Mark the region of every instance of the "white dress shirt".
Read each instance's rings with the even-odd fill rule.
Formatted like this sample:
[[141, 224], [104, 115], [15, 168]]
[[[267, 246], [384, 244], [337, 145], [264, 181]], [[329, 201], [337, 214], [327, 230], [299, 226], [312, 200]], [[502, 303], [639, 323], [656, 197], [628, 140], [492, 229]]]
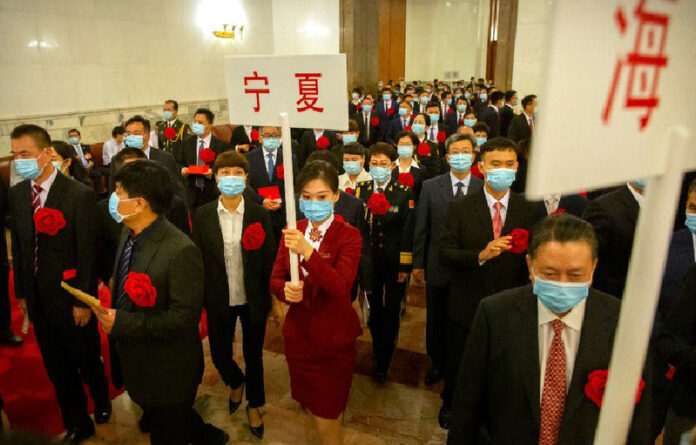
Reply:
[[199, 153], [200, 142], [201, 140], [205, 141], [203, 146], [205, 150], [205, 148], [210, 148], [210, 145], [212, 137], [212, 132], [211, 132], [204, 138], [200, 138], [202, 137], [198, 136], [196, 141], [197, 153]]
[[548, 215], [558, 210], [561, 198], [561, 194], [548, 194], [543, 196], [543, 198], [547, 214]]
[[268, 163], [268, 155], [270, 154], [272, 157], [274, 166], [277, 167], [277, 154], [279, 149], [280, 151], [280, 147], [274, 151], [270, 151], [263, 147], [264, 166], [267, 171]]
[[153, 129], [150, 133], [150, 138], [149, 145], [155, 148], [159, 148], [158, 136], [156, 131], [154, 130]]
[[379, 188], [381, 188], [386, 191], [390, 181], [391, 181], [391, 177], [381, 186], [380, 187], [377, 183], [377, 181], [373, 181], [374, 189], [375, 194]]
[[561, 335], [564, 345], [566, 360], [566, 391], [568, 390], [574, 369], [575, 360], [577, 355], [585, 313], [586, 299], [583, 300], [561, 319], [552, 312], [537, 299], [538, 319], [538, 334], [540, 377], [540, 401], [542, 396], [547, 362], [554, 335], [552, 324], [553, 320], [560, 319], [565, 325]]
[[[41, 207], [44, 207], [47, 198], [51, 187], [58, 173], [58, 169], [54, 169], [54, 171], [44, 182], [39, 185], [43, 189], [39, 194], [40, 203]], [[33, 180], [31, 180], [31, 186], [32, 192], [34, 187], [37, 183]]]
[[504, 227], [507, 214], [508, 207], [510, 195], [509, 189], [500, 201], [498, 201], [489, 193], [484, 186], [484, 193], [490, 213], [492, 219], [497, 211], [494, 206], [496, 202], [501, 202], [502, 206], [500, 210], [502, 223]]
[[246, 125], [245, 123], [244, 128], [244, 130], [247, 136], [247, 137], [251, 142], [251, 132], [253, 128], [252, 125]]
[[[459, 182], [463, 183], [462, 191], [464, 195], [466, 195], [471, 181], [471, 174], [467, 174], [467, 176], [462, 180], [458, 179], [450, 170], [450, 178], [452, 182], [453, 194], [455, 197], [458, 189], [457, 185]], [[501, 212], [502, 214], [502, 209]]]
[[[321, 239], [318, 241], [313, 241], [310, 236], [310, 233], [313, 227], [311, 221], [309, 221], [304, 233], [304, 236], [307, 241], [313, 248], [318, 253], [321, 244], [325, 236], [326, 232], [331, 225], [334, 219], [334, 215], [333, 214], [317, 228], [321, 235]], [[308, 272], [301, 266], [301, 271], [304, 277], [308, 276]], [[304, 261], [304, 258], [302, 255], [299, 256], [300, 262]]]
[[122, 141], [121, 143], [117, 143], [115, 139], [111, 138], [103, 144], [103, 165], [105, 166], [109, 165], [112, 157], [116, 155], [119, 151], [125, 147], [125, 143]]
[[323, 130], [319, 131], [315, 130], [313, 131], [314, 133], [315, 141], [316, 141], [321, 137], [323, 136], [324, 132]]
[[346, 188], [351, 188], [355, 190], [358, 182], [371, 181], [372, 179], [371, 175], [363, 168], [356, 178], [356, 182], [352, 182], [347, 172], [339, 176], [339, 189], [345, 192]]
[[398, 173], [410, 173], [411, 169], [413, 168], [420, 169], [420, 168], [416, 162], [411, 158], [409, 166], [407, 169], [402, 169], [401, 164], [400, 162], [397, 162]]
[[244, 270], [242, 256], [242, 247], [241, 243], [244, 211], [244, 200], [243, 196], [237, 207], [234, 211], [230, 211], [223, 206], [222, 199], [218, 200], [218, 204], [217, 208], [219, 221], [223, 239], [223, 249], [229, 293], [229, 306], [235, 306], [242, 305], [247, 303], [247, 297], [245, 292], [244, 275]]
[[80, 161], [85, 168], [88, 168], [88, 160], [86, 157], [82, 147], [80, 143], [73, 145], [73, 146], [76, 156], [78, 156]]
[[627, 186], [629, 190], [641, 208], [642, 208], [643, 203], [644, 199], [643, 195], [642, 195], [635, 190], [634, 189], [628, 182]]

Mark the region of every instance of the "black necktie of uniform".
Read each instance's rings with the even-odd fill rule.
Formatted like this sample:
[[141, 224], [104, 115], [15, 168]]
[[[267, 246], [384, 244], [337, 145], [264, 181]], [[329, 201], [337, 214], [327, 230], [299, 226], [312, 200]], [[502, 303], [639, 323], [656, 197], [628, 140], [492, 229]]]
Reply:
[[464, 196], [464, 194], [463, 190], [464, 186], [463, 182], [460, 181], [455, 184], [457, 188], [455, 195], [456, 198], [460, 198]]

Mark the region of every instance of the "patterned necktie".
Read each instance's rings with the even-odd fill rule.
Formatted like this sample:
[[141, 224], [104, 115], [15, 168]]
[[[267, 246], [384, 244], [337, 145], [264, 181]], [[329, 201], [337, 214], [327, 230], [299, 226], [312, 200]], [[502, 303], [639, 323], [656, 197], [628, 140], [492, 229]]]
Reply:
[[87, 161], [85, 158], [81, 145], [77, 144], [75, 147], [76, 154], [80, 157], [80, 161], [86, 169], [88, 166]]
[[[124, 309], [126, 302], [127, 302], [125, 289], [125, 285], [130, 269], [130, 262], [135, 241], [135, 238], [129, 237], [124, 247], [118, 272], [119, 276], [119, 279], [115, 303], [115, 308], [120, 310]], [[111, 307], [114, 307], [113, 302]]]
[[560, 320], [556, 319], [552, 323], [554, 335], [547, 360], [546, 365], [541, 405], [541, 419], [539, 445], [556, 445], [564, 410], [566, 394], [566, 358], [562, 334], [565, 324]]
[[431, 127], [430, 130], [430, 135], [429, 139], [431, 140], [435, 140], [434, 129], [434, 127]]
[[370, 134], [370, 130], [369, 113], [365, 113], [367, 114], [364, 114], [364, 118], [365, 138], [365, 142], [369, 141]]
[[460, 198], [464, 196], [463, 187], [464, 187], [464, 183], [460, 181], [455, 184], [457, 188], [455, 195], [456, 198]]
[[492, 220], [494, 235], [494, 239], [500, 238], [503, 226], [501, 210], [502, 206], [501, 202], [494, 203], [495, 213]]
[[[34, 215], [41, 207], [41, 203], [40, 194], [43, 190], [40, 185], [34, 184], [32, 190], [32, 207]], [[36, 275], [38, 271], [38, 233], [35, 226], [34, 228], [34, 243], [35, 241], [33, 262], [34, 266], [34, 275]]]
[[272, 181], [273, 179], [274, 170], [275, 166], [273, 159], [273, 155], [272, 153], [268, 153], [267, 158], [268, 156], [267, 170], [269, 181]]
[[[201, 165], [204, 163], [203, 162], [200, 158], [200, 152], [205, 149], [204, 148], [205, 142], [203, 139], [199, 139], [198, 155], [196, 161], [196, 165]], [[204, 179], [201, 175], [197, 175], [195, 181], [195, 186], [200, 189], [204, 189]]]

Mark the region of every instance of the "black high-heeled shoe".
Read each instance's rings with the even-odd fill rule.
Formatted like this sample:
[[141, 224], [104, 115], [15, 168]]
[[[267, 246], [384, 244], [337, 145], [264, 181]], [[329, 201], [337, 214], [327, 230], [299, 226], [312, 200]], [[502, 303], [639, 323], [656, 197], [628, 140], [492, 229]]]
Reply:
[[264, 432], [264, 426], [263, 422], [258, 426], [252, 426], [250, 421], [249, 412], [250, 408], [248, 404], [246, 408], [246, 409], [249, 428], [251, 432], [256, 438], [261, 439], [262, 439]]
[[239, 401], [237, 402], [234, 401], [230, 399], [228, 399], [229, 405], [229, 413], [232, 414], [237, 411], [237, 410], [241, 404], [243, 399], [244, 389], [245, 383], [242, 383], [241, 388], [242, 388]]

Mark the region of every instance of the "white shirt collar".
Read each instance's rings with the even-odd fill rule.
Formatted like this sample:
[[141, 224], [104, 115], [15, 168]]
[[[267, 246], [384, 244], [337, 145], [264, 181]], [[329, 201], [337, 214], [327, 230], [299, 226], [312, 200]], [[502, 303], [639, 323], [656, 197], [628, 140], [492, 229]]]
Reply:
[[505, 106], [509, 107], [509, 108], [514, 110], [514, 107], [507, 103], [505, 103]]
[[280, 149], [280, 147], [274, 151], [270, 151], [263, 147], [264, 159], [268, 159], [268, 155], [270, 154], [273, 155], [273, 158], [276, 159], [278, 150]]
[[561, 320], [567, 327], [577, 331], [581, 331], [584, 319], [587, 299], [584, 299], [562, 318], [560, 318], [541, 303], [541, 302], [537, 297], [538, 317], [538, 325], [540, 326], [552, 322], [557, 319]]
[[196, 141], [197, 147], [200, 145], [200, 140], [203, 140], [204, 142], [204, 148], [210, 148], [210, 145], [212, 137], [212, 132], [210, 132], [205, 138], [201, 138], [199, 135], [197, 138], [197, 143]]
[[495, 106], [491, 104], [490, 107], [491, 107], [497, 112], [500, 110]]
[[525, 112], [523, 112], [523, 113], [526, 117], [528, 121], [531, 120], [533, 120], [533, 116], [528, 114]]
[[373, 181], [374, 185], [375, 192], [376, 192], [378, 188], [382, 188], [385, 190], [386, 190], [391, 180], [391, 178], [389, 178], [381, 187], [377, 184], [377, 180]]
[[351, 183], [350, 176], [347, 172], [339, 176], [339, 188], [345, 189], [346, 187], [354, 188], [358, 183], [372, 180], [371, 175], [363, 168], [356, 178], [356, 183]]
[[[58, 173], [58, 169], [54, 168], [54, 172], [42, 183], [40, 185], [42, 191], [47, 192], [49, 191]], [[31, 180], [31, 185], [32, 189], [37, 183], [33, 180]]]
[[636, 191], [633, 188], [628, 182], [627, 186], [629, 190], [639, 205], [639, 207], [642, 207], [644, 199], [644, 197]]
[[169, 126], [174, 126], [178, 118], [176, 118], [170, 121], [167, 121], [167, 122]]
[[217, 208], [218, 214], [223, 213], [230, 215], [238, 214], [243, 216], [244, 214], [244, 200], [243, 195], [237, 207], [234, 211], [230, 211], [226, 208], [224, 206], [222, 202], [222, 198], [218, 199], [218, 204]]
[[[484, 192], [487, 203], [489, 208], [493, 208], [495, 203], [498, 202], [492, 195], [490, 195], [484, 185]], [[510, 190], [508, 189], [506, 193], [503, 197], [503, 198], [498, 201], [502, 203], [502, 204], [505, 209], [507, 210], [510, 196]]]
[[146, 155], [147, 159], [150, 159], [150, 152], [151, 146], [148, 145], [147, 149], [143, 150], [143, 153]]
[[314, 130], [313, 129], [315, 140], [323, 136], [324, 132], [323, 130], [320, 131]]
[[[330, 214], [332, 215], [317, 228], [320, 232], [323, 240], [323, 238], [326, 232], [334, 220], [334, 214]], [[309, 233], [313, 227], [313, 226], [310, 220], [308, 223], [307, 227], [305, 231], [305, 235], [309, 234]]]
[[452, 182], [452, 187], [457, 187], [456, 184], [460, 182], [464, 183], [464, 188], [468, 188], [470, 184], [472, 175], [470, 173], [462, 180], [461, 180], [454, 175], [450, 169], [450, 178]]
[[556, 202], [560, 202], [561, 194], [545, 194], [544, 196], [543, 194], [543, 199], [545, 202], [549, 201], [553, 198], [557, 199], [556, 200]]

